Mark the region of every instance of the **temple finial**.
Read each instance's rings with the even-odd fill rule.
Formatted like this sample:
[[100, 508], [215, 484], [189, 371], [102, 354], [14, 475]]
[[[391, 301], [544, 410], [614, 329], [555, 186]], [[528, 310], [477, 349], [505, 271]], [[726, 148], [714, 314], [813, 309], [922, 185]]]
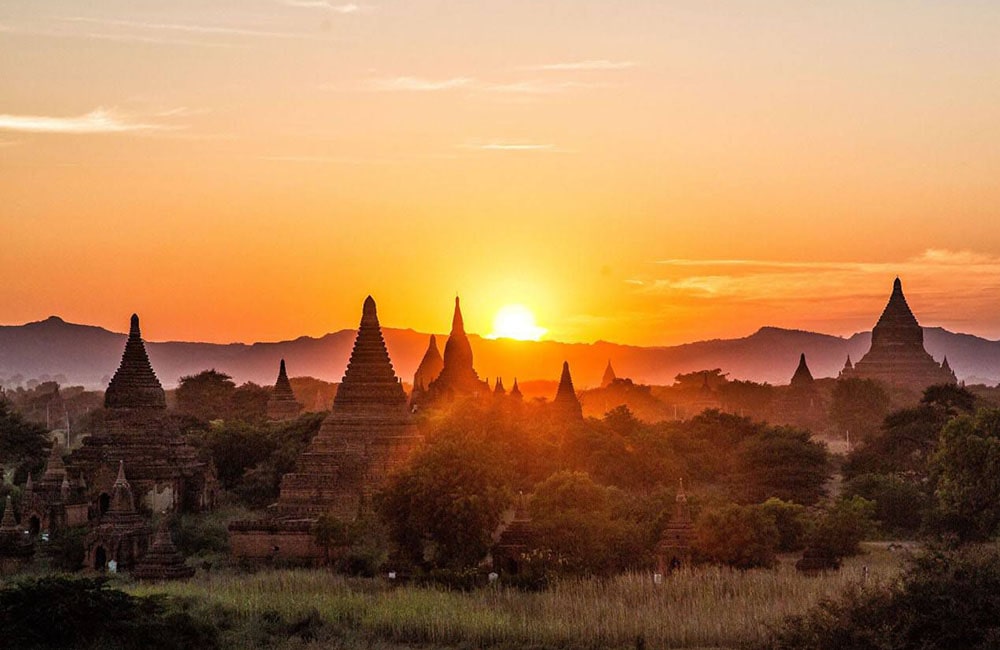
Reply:
[[130, 320], [130, 329], [129, 336], [132, 337], [141, 338], [141, 333], [140, 329], [139, 318], [137, 314], [133, 313]]

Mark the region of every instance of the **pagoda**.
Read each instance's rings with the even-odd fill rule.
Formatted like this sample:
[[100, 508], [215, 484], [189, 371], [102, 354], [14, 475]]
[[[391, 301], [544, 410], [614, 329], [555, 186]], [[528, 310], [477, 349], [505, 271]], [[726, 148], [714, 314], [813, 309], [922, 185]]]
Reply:
[[873, 329], [870, 349], [852, 368], [845, 366], [840, 378], [856, 378], [877, 380], [892, 386], [922, 390], [931, 384], [956, 383], [956, 376], [950, 368], [936, 362], [924, 348], [923, 331], [909, 307], [903, 293], [900, 279], [896, 277], [889, 300], [881, 316]]
[[603, 374], [600, 386], [602, 388], [606, 388], [612, 384], [617, 378], [617, 377], [611, 363], [610, 359], [609, 359], [605, 370]]
[[271, 517], [265, 520], [233, 522], [229, 527], [232, 552], [238, 557], [263, 559], [276, 557], [301, 561], [320, 562], [326, 552], [316, 544], [313, 530], [320, 515], [331, 515], [344, 522], [356, 519], [369, 512], [372, 494], [384, 484], [389, 474], [404, 464], [420, 439], [411, 421], [406, 396], [393, 368], [378, 321], [375, 301], [369, 296], [364, 302], [362, 318], [347, 369], [335, 397], [332, 410], [315, 437], [299, 458], [295, 471], [282, 477], [278, 502], [271, 507]]
[[25, 564], [31, 561], [35, 551], [32, 537], [28, 535], [23, 525], [17, 524], [10, 494], [6, 498], [3, 517], [0, 521], [0, 575], [4, 575], [15, 571]]
[[680, 480], [675, 500], [675, 513], [665, 528], [656, 547], [657, 571], [662, 575], [669, 571], [690, 565], [692, 550], [692, 542], [694, 534], [693, 525], [682, 480]]
[[444, 403], [465, 397], [477, 397], [489, 394], [489, 385], [480, 379], [473, 366], [473, 356], [471, 344], [465, 331], [459, 298], [456, 298], [451, 332], [445, 346], [442, 368], [439, 375], [428, 385], [426, 398], [429, 403]]
[[502, 377], [498, 377], [492, 394], [496, 397], [501, 397], [506, 396], [506, 391], [502, 381]]
[[105, 394], [105, 407], [111, 409], [147, 409], [162, 410], [166, 409], [165, 393], [150, 363], [141, 335], [138, 314], [132, 314], [130, 322], [130, 330], [120, 365], [111, 380]]
[[778, 402], [779, 410], [775, 418], [781, 423], [809, 429], [814, 429], [820, 425], [825, 415], [825, 405], [807, 363], [805, 354], [801, 353], [798, 365], [791, 379], [788, 387], [784, 389], [781, 398]]
[[93, 431], [82, 440], [82, 445], [70, 455], [68, 468], [74, 478], [79, 477], [86, 483], [89, 497], [102, 513], [106, 511], [116, 479], [115, 469], [121, 460], [126, 462], [133, 477], [130, 487], [134, 492], [138, 507], [154, 511], [197, 511], [213, 507], [215, 482], [213, 469], [198, 457], [195, 449], [188, 444], [177, 419], [166, 410], [164, 393], [149, 361], [141, 335], [138, 315], [132, 314], [130, 331], [120, 365], [106, 390], [104, 411], [95, 414]]
[[78, 480], [70, 482], [69, 475], [62, 457], [62, 447], [55, 440], [51, 448], [44, 472], [37, 484], [29, 474], [22, 497], [22, 519], [28, 523], [30, 531], [34, 534], [42, 532], [53, 534], [67, 527], [86, 525], [90, 517], [90, 506], [85, 490], [85, 485]]
[[267, 402], [267, 419], [278, 421], [295, 419], [302, 412], [302, 406], [296, 399], [286, 372], [285, 359], [280, 360], [278, 377]]
[[583, 420], [582, 407], [574, 389], [568, 363], [564, 360], [560, 382], [556, 394], [551, 405], [553, 411], [561, 416], [573, 419], [578, 419]]
[[186, 565], [183, 557], [178, 551], [171, 538], [166, 517], [164, 517], [159, 526], [155, 535], [151, 546], [132, 571], [133, 577], [142, 580], [157, 580], [161, 581], [185, 579], [194, 576], [195, 568]]
[[523, 395], [519, 387], [517, 379], [515, 377], [513, 385], [510, 392], [510, 397], [516, 401], [523, 401]]
[[428, 347], [414, 375], [413, 384], [414, 390], [426, 390], [430, 385], [440, 374], [443, 369], [444, 363], [436, 342], [436, 336], [431, 334]]

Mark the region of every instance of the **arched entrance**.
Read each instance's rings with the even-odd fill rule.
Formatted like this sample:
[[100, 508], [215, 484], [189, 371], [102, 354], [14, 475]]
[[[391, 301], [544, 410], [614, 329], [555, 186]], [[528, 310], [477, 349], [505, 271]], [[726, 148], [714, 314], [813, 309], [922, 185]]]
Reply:
[[34, 537], [40, 533], [40, 518], [36, 515], [32, 515], [29, 520], [29, 534]]
[[101, 493], [98, 500], [99, 510], [100, 515], [106, 514], [110, 507], [110, 496], [106, 493]]
[[103, 546], [99, 546], [96, 550], [94, 556], [94, 569], [98, 571], [103, 571], [106, 569], [107, 559], [107, 554]]

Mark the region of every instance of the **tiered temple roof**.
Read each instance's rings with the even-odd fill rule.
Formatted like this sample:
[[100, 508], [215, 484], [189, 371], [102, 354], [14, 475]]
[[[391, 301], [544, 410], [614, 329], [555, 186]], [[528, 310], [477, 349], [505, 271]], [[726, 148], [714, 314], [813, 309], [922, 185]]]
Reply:
[[69, 467], [86, 481], [89, 496], [95, 501], [111, 494], [119, 461], [125, 461], [133, 478], [132, 486], [139, 502], [153, 511], [170, 510], [196, 511], [211, 506], [214, 492], [214, 476], [209, 466], [198, 458], [196, 450], [188, 444], [176, 419], [165, 410], [164, 393], [149, 362], [140, 334], [138, 317], [133, 314], [130, 335], [123, 354], [121, 365], [108, 387], [105, 397], [106, 410], [94, 422], [94, 430], [70, 456]]
[[130, 331], [119, 367], [115, 373], [105, 393], [105, 407], [113, 409], [166, 409], [165, 393], [151, 366], [141, 335], [138, 316], [134, 313], [131, 317]]
[[302, 406], [296, 399], [286, 372], [285, 359], [280, 360], [278, 377], [267, 402], [267, 417], [272, 420], [288, 420], [296, 418], [302, 410]]
[[348, 366], [335, 398], [332, 410], [315, 437], [298, 459], [295, 471], [283, 477], [278, 501], [271, 509], [272, 517], [265, 520], [232, 522], [229, 527], [233, 555], [246, 558], [291, 558], [298, 561], [322, 562], [325, 551], [316, 544], [313, 529], [320, 515], [329, 514], [345, 521], [362, 516], [369, 508], [372, 494], [383, 485], [389, 473], [403, 465], [420, 439], [411, 421], [405, 393], [395, 374], [379, 325], [375, 302], [370, 295], [364, 303], [361, 321]]
[[516, 376], [514, 382], [510, 392], [510, 397], [518, 401], [523, 400], [523, 395], [519, 387]]
[[431, 402], [445, 401], [468, 396], [486, 395], [489, 390], [488, 384], [480, 379], [473, 366], [473, 355], [471, 345], [464, 329], [464, 321], [461, 312], [459, 298], [456, 296], [452, 328], [445, 346], [442, 369], [439, 375], [428, 387], [428, 397]]
[[284, 516], [312, 517], [328, 511], [347, 519], [355, 518], [368, 507], [369, 497], [383, 482], [387, 474], [402, 463], [418, 439], [410, 419], [406, 396], [396, 376], [384, 342], [377, 315], [375, 301], [369, 296], [364, 303], [362, 319], [348, 366], [335, 398], [333, 408], [319, 432], [299, 459], [296, 471], [283, 477], [277, 512]]
[[955, 383], [956, 378], [953, 372], [935, 361], [926, 351], [923, 344], [923, 331], [909, 307], [902, 290], [900, 279], [896, 278], [893, 285], [893, 291], [883, 312], [872, 332], [872, 340], [869, 352], [851, 368], [845, 367], [840, 376], [845, 378], [852, 377], [878, 380], [894, 386], [902, 386], [920, 390], [930, 385], [944, 383]]
[[552, 406], [555, 411], [562, 415], [578, 419], [582, 419], [582, 407], [577, 396], [573, 385], [568, 362], [564, 361], [559, 386], [555, 398], [553, 399]]

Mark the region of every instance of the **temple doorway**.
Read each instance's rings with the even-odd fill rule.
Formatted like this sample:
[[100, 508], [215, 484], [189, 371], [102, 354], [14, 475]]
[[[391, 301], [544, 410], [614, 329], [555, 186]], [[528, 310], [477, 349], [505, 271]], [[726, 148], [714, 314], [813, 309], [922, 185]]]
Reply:
[[103, 546], [99, 546], [95, 551], [93, 568], [98, 571], [104, 571], [107, 563], [107, 555]]

